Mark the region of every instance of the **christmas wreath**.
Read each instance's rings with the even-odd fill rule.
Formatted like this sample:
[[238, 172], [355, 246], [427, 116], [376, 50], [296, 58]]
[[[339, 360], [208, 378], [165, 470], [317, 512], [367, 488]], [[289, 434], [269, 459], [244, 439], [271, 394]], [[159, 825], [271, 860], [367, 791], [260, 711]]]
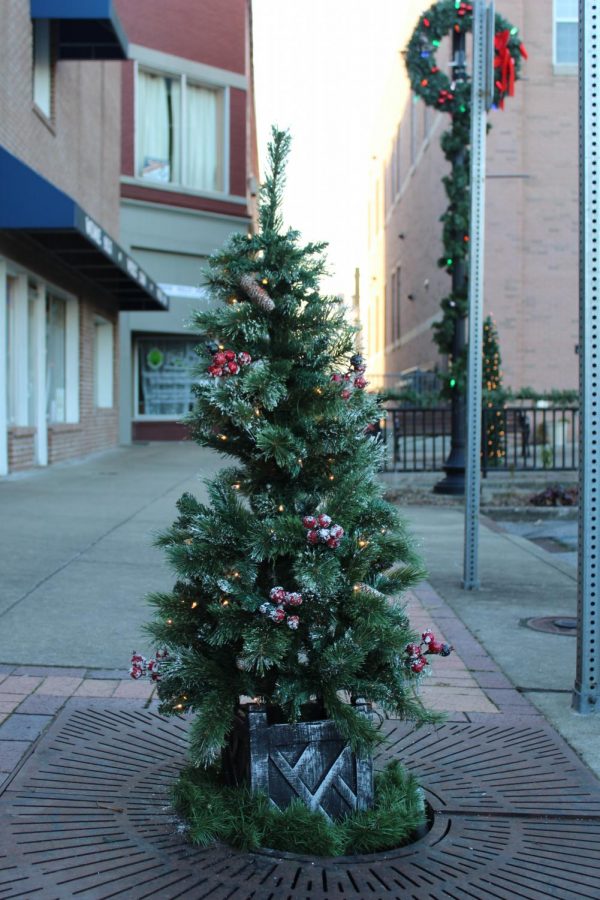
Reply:
[[[428, 105], [451, 114], [467, 112], [470, 101], [470, 84], [466, 76], [459, 80], [450, 77], [436, 65], [436, 51], [444, 37], [456, 32], [468, 33], [472, 31], [473, 21], [473, 4], [459, 0], [441, 0], [421, 16], [408, 45], [406, 53], [406, 63], [413, 91]], [[518, 29], [497, 13], [495, 19], [495, 65], [496, 75], [494, 95], [494, 106], [503, 109], [505, 96], [514, 96], [514, 85], [519, 76], [521, 59], [528, 57], [525, 48], [518, 36]]]

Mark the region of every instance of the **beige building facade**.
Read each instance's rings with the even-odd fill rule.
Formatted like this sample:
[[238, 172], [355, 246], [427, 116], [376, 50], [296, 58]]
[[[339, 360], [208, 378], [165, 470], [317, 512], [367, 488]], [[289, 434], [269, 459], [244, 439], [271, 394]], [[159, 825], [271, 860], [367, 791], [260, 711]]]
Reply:
[[[515, 390], [529, 385], [538, 391], [577, 387], [578, 296], [578, 153], [577, 0], [498, 0], [495, 10], [517, 27], [529, 54], [513, 98], [507, 99], [504, 110], [491, 111], [487, 155], [485, 262], [485, 311], [497, 322], [505, 385]], [[380, 129], [374, 141], [369, 231], [369, 267], [361, 309], [371, 372], [393, 382], [397, 374], [415, 369], [432, 370], [446, 366], [432, 339], [432, 327], [440, 315], [440, 300], [450, 292], [450, 278], [436, 263], [443, 253], [440, 217], [448, 205], [441, 178], [449, 171], [438, 142], [450, 119], [412, 97], [403, 58], [400, 54], [383, 97]], [[399, 36], [399, 51], [404, 48], [420, 16], [431, 4], [410, 1], [406, 6], [406, 32]], [[444, 41], [437, 54], [440, 67], [449, 64], [449, 41]]]

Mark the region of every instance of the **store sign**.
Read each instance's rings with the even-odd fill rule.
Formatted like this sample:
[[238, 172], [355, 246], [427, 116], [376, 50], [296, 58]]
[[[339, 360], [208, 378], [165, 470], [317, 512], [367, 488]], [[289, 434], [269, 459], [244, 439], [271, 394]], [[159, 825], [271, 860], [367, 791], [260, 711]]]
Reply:
[[87, 238], [91, 240], [98, 248], [106, 256], [127, 275], [134, 280], [167, 310], [169, 303], [168, 298], [159, 285], [152, 281], [133, 259], [86, 213], [83, 213], [83, 221], [81, 225], [81, 229]]

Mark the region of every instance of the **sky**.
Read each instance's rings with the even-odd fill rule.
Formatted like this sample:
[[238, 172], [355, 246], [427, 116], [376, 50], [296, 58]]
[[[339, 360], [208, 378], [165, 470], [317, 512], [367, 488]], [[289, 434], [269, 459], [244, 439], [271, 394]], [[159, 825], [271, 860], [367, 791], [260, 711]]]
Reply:
[[332, 274], [322, 289], [350, 298], [354, 290], [354, 267], [364, 266], [366, 252], [368, 183], [371, 143], [383, 86], [397, 62], [400, 49], [398, 22], [402, 15], [403, 0], [274, 0], [253, 0], [254, 69], [260, 165], [265, 165], [267, 144], [272, 124], [291, 130], [292, 140], [284, 214], [286, 224], [300, 230], [304, 239], [329, 241], [328, 259]]

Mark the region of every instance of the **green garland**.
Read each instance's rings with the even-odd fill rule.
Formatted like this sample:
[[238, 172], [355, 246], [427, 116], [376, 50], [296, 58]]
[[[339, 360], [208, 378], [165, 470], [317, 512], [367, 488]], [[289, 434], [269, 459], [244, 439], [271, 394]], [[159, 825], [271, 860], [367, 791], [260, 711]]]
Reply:
[[226, 787], [214, 769], [187, 768], [183, 770], [173, 789], [174, 806], [186, 821], [188, 838], [192, 843], [204, 847], [220, 841], [244, 851], [254, 851], [263, 847], [281, 851], [330, 857], [379, 852], [400, 847], [412, 842], [425, 823], [427, 815], [422, 792], [415, 777], [403, 768], [398, 760], [394, 760], [375, 776], [375, 799], [372, 808], [362, 811], [356, 810], [339, 821], [328, 821], [322, 813], [308, 809], [299, 798], [281, 811], [270, 802], [267, 796], [259, 792], [253, 793], [248, 786]]
[[[451, 127], [442, 135], [441, 144], [445, 157], [452, 165], [451, 172], [442, 179], [450, 205], [442, 216], [444, 254], [438, 261], [438, 265], [452, 275], [458, 263], [467, 263], [469, 243], [470, 210], [469, 159], [471, 86], [468, 76], [454, 82], [437, 66], [435, 54], [444, 37], [456, 31], [469, 34], [473, 26], [473, 6], [463, 0], [441, 0], [422, 14], [405, 51], [406, 64], [412, 89], [427, 105], [451, 115]], [[497, 78], [495, 84], [493, 108], [503, 108], [505, 97], [512, 94], [512, 83], [519, 78], [521, 62], [527, 55], [516, 28], [497, 13], [495, 20]], [[457, 320], [467, 316], [468, 284], [466, 278], [462, 290], [454, 290], [441, 301], [443, 317], [434, 327], [434, 338], [441, 352], [450, 357]], [[451, 360], [446, 380], [446, 389], [464, 391], [466, 371], [465, 358]]]

